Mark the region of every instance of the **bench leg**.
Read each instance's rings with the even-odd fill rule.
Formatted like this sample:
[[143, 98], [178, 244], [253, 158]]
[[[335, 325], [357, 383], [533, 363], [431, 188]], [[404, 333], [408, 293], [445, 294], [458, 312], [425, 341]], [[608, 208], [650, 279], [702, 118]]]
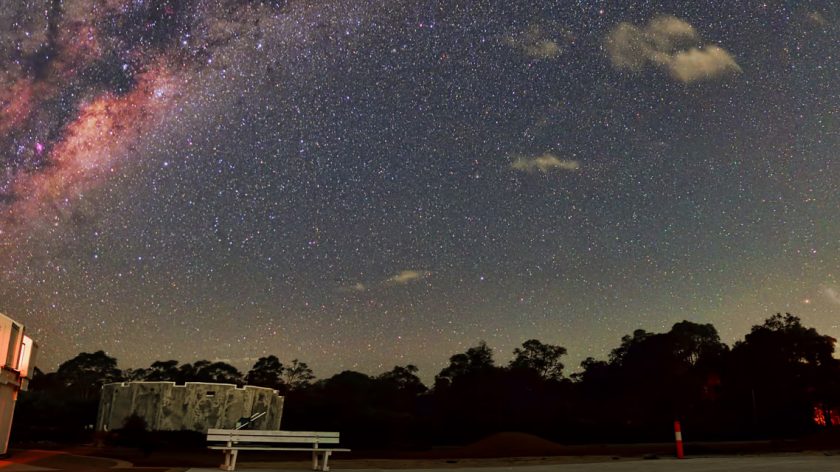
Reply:
[[230, 471], [234, 471], [235, 469], [236, 461], [238, 453], [238, 450], [234, 449], [235, 450], [225, 450], [225, 459], [224, 463], [220, 468], [221, 470]]
[[231, 451], [229, 450], [224, 450], [224, 461], [222, 465], [220, 467], [221, 470], [230, 471], [230, 455]]
[[329, 471], [328, 460], [332, 451], [324, 451], [323, 460], [323, 465], [321, 470], [324, 471]]
[[312, 451], [312, 470], [314, 471], [318, 470], [319, 461], [318, 460], [318, 454], [316, 451]]

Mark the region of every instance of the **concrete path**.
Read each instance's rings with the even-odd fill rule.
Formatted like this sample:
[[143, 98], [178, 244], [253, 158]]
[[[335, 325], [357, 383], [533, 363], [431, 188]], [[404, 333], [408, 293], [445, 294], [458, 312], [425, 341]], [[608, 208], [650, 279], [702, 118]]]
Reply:
[[[693, 458], [682, 460], [668, 459], [612, 462], [577, 464], [563, 464], [528, 466], [488, 467], [454, 469], [466, 472], [474, 471], [479, 472], [663, 472], [668, 471], [691, 472], [777, 472], [788, 471], [797, 472], [801, 471], [814, 472], [840, 472], [840, 456], [827, 456], [820, 454], [808, 455], [798, 454], [792, 455], [733, 457]], [[342, 469], [339, 461], [332, 467], [334, 472], [391, 472], [384, 469]], [[442, 472], [453, 471], [452, 467], [444, 469], [390, 469], [395, 472]], [[260, 468], [237, 468], [237, 472], [266, 472], [274, 469]], [[217, 468], [192, 468], [188, 472], [219, 472]]]

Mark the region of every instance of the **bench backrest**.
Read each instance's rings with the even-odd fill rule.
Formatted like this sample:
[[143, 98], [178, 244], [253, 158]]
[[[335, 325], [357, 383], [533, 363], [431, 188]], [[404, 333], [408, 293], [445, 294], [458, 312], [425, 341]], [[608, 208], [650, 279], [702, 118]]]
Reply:
[[295, 431], [267, 430], [263, 431], [259, 430], [239, 430], [209, 429], [207, 435], [207, 442], [256, 443], [295, 443], [320, 444], [339, 444], [339, 432], [317, 432]]

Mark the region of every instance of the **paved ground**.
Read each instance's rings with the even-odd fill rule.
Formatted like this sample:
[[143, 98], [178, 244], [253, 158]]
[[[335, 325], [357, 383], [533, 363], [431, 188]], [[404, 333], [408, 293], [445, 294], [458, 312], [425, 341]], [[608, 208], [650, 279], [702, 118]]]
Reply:
[[[338, 459], [332, 464], [334, 472], [454, 472], [453, 469], [469, 472], [664, 472], [668, 471], [691, 472], [779, 472], [783, 471], [840, 472], [840, 455], [828, 456], [821, 453], [803, 454], [694, 458], [679, 461], [674, 459], [640, 460], [624, 460], [612, 462], [565, 464], [552, 464], [509, 466], [459, 467], [424, 469], [391, 469], [379, 468], [357, 469], [344, 468]], [[0, 460], [0, 472], [45, 472], [52, 471], [93, 472], [219, 472], [217, 468], [134, 467], [129, 463], [120, 460], [74, 455], [61, 452], [32, 450], [16, 452], [9, 460]], [[238, 472], [266, 472], [272, 470], [295, 471], [307, 471], [305, 463], [285, 464], [280, 468], [273, 468], [280, 464], [262, 463], [243, 463]]]
[[[662, 472], [666, 471], [695, 472], [779, 472], [784, 471], [801, 472], [840, 472], [840, 456], [827, 456], [820, 454], [812, 455], [794, 455], [772, 456], [697, 458], [681, 460], [667, 459], [611, 462], [580, 464], [561, 464], [530, 466], [486, 467], [459, 470], [482, 472]], [[337, 472], [385, 472], [385, 469], [343, 469], [338, 460], [333, 470]], [[441, 469], [404, 469], [398, 472], [441, 472]], [[241, 472], [266, 472], [272, 469], [260, 468], [236, 469]], [[188, 472], [218, 472], [219, 469], [205, 468], [192, 468]]]

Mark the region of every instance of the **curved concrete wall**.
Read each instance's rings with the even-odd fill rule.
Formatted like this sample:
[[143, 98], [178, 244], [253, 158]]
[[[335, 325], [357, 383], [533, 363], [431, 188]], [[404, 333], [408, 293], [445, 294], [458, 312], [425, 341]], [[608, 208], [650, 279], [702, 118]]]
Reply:
[[232, 384], [196, 383], [189, 382], [184, 385], [177, 385], [173, 382], [125, 382], [107, 384], [102, 387], [96, 430], [105, 431], [122, 428], [127, 418], [136, 413], [145, 420], [149, 430], [189, 430], [205, 432], [210, 428], [233, 429], [240, 418], [248, 417], [261, 412], [268, 412], [250, 425], [249, 429], [270, 430], [279, 429], [284, 400], [274, 389], [251, 386], [239, 388]]

